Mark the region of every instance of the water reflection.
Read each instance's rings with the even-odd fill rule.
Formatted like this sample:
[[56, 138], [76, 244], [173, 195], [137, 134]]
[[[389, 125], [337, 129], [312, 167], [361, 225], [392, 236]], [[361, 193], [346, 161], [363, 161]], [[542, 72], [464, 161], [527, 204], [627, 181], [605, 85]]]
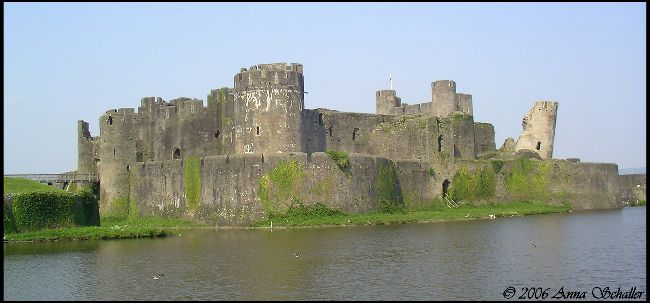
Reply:
[[[502, 292], [507, 286], [564, 288], [590, 292], [595, 285], [646, 290], [645, 207], [619, 210], [506, 218], [460, 222], [338, 228], [255, 230], [181, 230], [179, 235], [164, 238], [124, 240], [5, 244], [4, 296], [6, 300], [323, 300], [394, 300], [503, 299]], [[164, 279], [154, 280], [152, 276], [165, 273]]]

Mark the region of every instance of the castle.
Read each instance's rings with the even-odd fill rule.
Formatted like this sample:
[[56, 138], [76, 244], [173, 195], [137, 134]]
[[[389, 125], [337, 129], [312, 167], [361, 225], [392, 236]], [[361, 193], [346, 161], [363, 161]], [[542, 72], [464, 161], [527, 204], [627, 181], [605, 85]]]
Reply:
[[132, 107], [106, 111], [99, 119], [100, 136], [91, 136], [86, 122], [78, 121], [78, 173], [98, 173], [100, 181], [100, 214], [123, 210], [141, 216], [172, 216], [189, 218], [216, 225], [246, 225], [271, 213], [281, 212], [295, 205], [320, 203], [349, 212], [375, 211], [388, 202], [414, 207], [451, 198], [461, 202], [535, 199], [553, 203], [571, 203], [575, 209], [620, 208], [617, 165], [613, 164], [581, 163], [575, 159], [566, 160], [552, 159], [558, 102], [537, 101], [523, 119], [523, 131], [516, 142], [510, 137], [497, 151], [493, 124], [473, 121], [472, 95], [457, 92], [455, 81], [442, 80], [431, 83], [432, 101], [413, 105], [402, 103], [395, 90], [376, 91], [376, 114], [347, 113], [326, 109], [305, 109], [303, 68], [301, 64], [275, 63], [242, 68], [234, 78], [234, 87], [211, 90], [205, 107], [202, 100], [183, 98], [167, 101], [152, 97], [143, 98], [137, 112]]

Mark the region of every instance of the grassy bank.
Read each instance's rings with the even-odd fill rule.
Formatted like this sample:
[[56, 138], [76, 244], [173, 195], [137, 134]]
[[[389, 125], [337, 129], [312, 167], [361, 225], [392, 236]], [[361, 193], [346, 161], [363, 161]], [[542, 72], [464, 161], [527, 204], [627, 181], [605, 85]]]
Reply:
[[13, 193], [20, 193], [43, 192], [66, 192], [53, 186], [52, 186], [28, 179], [8, 177], [4, 177], [3, 182], [4, 186], [3, 190], [4, 194]]
[[334, 210], [329, 210], [320, 205], [295, 209], [284, 215], [276, 216], [269, 219], [253, 223], [251, 227], [269, 227], [272, 221], [274, 226], [311, 226], [334, 225], [374, 225], [440, 221], [463, 220], [471, 219], [488, 218], [492, 215], [496, 217], [505, 217], [535, 214], [569, 212], [571, 207], [567, 205], [557, 206], [548, 205], [544, 203], [522, 201], [497, 204], [490, 204], [478, 206], [464, 205], [454, 209], [438, 206], [434, 206], [418, 209], [398, 211], [391, 213], [378, 212], [363, 214], [348, 214]]
[[109, 219], [102, 219], [100, 226], [94, 226], [72, 227], [40, 230], [36, 231], [4, 234], [4, 241], [44, 241], [67, 240], [109, 239], [156, 237], [165, 236], [176, 233], [172, 230], [179, 227], [201, 227], [206, 225], [194, 223], [179, 219], [149, 218], [140, 218], [133, 220], [120, 220], [108, 218]]

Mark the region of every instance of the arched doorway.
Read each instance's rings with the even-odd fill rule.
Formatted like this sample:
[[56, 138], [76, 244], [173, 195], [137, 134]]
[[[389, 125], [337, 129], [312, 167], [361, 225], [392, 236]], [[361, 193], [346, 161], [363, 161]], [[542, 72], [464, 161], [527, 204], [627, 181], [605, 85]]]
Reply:
[[171, 158], [176, 159], [181, 159], [181, 152], [179, 148], [174, 148], [173, 153], [173, 157]]
[[449, 182], [446, 178], [442, 184], [442, 196], [443, 200], [448, 194], [448, 191], [450, 182]]

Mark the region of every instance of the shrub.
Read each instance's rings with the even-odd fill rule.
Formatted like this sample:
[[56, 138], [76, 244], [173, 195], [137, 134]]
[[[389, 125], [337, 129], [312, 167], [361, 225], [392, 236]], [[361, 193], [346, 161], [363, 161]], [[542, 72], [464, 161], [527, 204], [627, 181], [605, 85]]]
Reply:
[[349, 158], [347, 153], [339, 151], [334, 151], [330, 150], [325, 153], [336, 163], [336, 164], [342, 171], [346, 172], [348, 171], [350, 167], [350, 163]]

